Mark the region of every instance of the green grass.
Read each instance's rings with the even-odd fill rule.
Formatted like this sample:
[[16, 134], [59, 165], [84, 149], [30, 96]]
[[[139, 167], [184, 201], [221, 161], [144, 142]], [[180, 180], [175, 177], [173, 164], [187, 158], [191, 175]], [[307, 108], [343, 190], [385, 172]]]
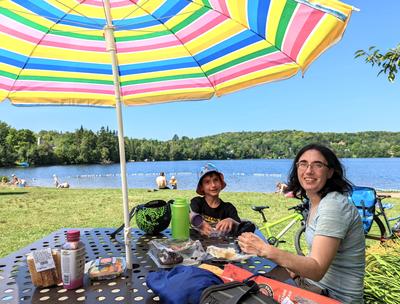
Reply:
[[[117, 227], [123, 223], [122, 196], [120, 189], [77, 189], [33, 188], [17, 188], [0, 186], [0, 258], [29, 244], [44, 237], [54, 231], [61, 228], [106, 227]], [[288, 198], [272, 193], [254, 193], [222, 192], [221, 199], [234, 203], [238, 210], [240, 217], [253, 221], [257, 224], [261, 223], [261, 217], [249, 207], [253, 205], [268, 205], [271, 207], [266, 212], [268, 219], [272, 221], [291, 213], [287, 208], [297, 204], [298, 200]], [[145, 189], [130, 189], [129, 194], [129, 207], [155, 199], [162, 199], [167, 200], [179, 197], [192, 198], [197, 194], [193, 191], [185, 191], [181, 190], [149, 192]], [[293, 239], [296, 228], [292, 228], [284, 238], [288, 242], [279, 246], [294, 252]], [[388, 211], [390, 217], [400, 213], [400, 198], [387, 200], [395, 203], [395, 207]], [[134, 221], [131, 226], [135, 226]]]

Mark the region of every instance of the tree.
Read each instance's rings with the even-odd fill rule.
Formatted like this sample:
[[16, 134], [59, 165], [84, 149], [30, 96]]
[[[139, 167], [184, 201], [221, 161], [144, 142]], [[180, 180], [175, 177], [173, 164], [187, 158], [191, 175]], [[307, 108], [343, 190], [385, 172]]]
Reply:
[[385, 53], [381, 53], [375, 46], [371, 46], [368, 50], [368, 52], [363, 50], [359, 50], [355, 52], [355, 58], [361, 57], [365, 57], [365, 63], [369, 63], [373, 66], [377, 66], [381, 68], [379, 72], [378, 71], [378, 76], [383, 73], [383, 74], [387, 74], [387, 77], [390, 82], [394, 82], [396, 74], [398, 73], [398, 69], [400, 69], [400, 44], [398, 44], [397, 47], [390, 49]]

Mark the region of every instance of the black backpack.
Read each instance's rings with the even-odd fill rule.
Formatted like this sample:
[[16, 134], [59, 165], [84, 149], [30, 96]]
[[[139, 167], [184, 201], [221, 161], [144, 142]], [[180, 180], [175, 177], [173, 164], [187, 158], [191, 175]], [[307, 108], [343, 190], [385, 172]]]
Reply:
[[255, 281], [246, 279], [244, 282], [238, 282], [236, 281], [217, 285], [213, 285], [205, 289], [202, 293], [200, 301], [200, 304], [217, 304], [221, 303], [226, 304], [226, 303], [233, 304], [261, 304], [259, 303], [271, 304], [280, 303], [273, 299], [272, 293], [272, 289], [268, 286], [266, 286], [268, 295], [266, 295], [260, 291], [260, 287]]

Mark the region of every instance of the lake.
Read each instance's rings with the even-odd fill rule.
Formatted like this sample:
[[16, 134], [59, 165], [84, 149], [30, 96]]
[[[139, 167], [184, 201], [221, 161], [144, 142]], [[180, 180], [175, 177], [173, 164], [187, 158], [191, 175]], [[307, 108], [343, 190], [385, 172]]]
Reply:
[[[0, 176], [11, 176], [14, 172], [18, 177], [26, 179], [29, 186], [54, 187], [52, 175], [56, 174], [62, 182], [68, 182], [72, 188], [119, 188], [121, 184], [120, 179], [120, 167], [118, 163], [109, 165], [86, 165], [14, 168], [0, 168]], [[248, 160], [220, 160], [210, 161], [224, 173], [227, 186], [225, 191], [238, 192], [273, 192], [278, 181], [286, 181], [292, 160], [286, 159], [270, 160], [264, 159], [252, 159]], [[195, 189], [200, 168], [208, 161], [171, 161], [149, 162], [127, 162], [127, 175], [129, 188], [142, 188], [151, 189], [155, 187], [155, 179], [161, 171], [165, 172], [168, 180], [173, 174], [178, 179], [178, 189]], [[348, 177], [355, 185], [369, 186], [384, 190], [400, 190], [400, 158], [368, 158], [366, 159], [342, 159]]]

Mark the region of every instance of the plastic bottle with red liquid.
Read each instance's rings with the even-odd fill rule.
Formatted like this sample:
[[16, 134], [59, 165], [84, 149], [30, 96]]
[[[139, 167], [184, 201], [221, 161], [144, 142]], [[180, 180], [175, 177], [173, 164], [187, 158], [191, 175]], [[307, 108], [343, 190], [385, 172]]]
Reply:
[[85, 259], [85, 247], [84, 243], [80, 241], [80, 230], [71, 230], [67, 232], [67, 240], [65, 244], [61, 247], [61, 266], [63, 285], [65, 289], [75, 289], [81, 287], [83, 284], [84, 273]]

